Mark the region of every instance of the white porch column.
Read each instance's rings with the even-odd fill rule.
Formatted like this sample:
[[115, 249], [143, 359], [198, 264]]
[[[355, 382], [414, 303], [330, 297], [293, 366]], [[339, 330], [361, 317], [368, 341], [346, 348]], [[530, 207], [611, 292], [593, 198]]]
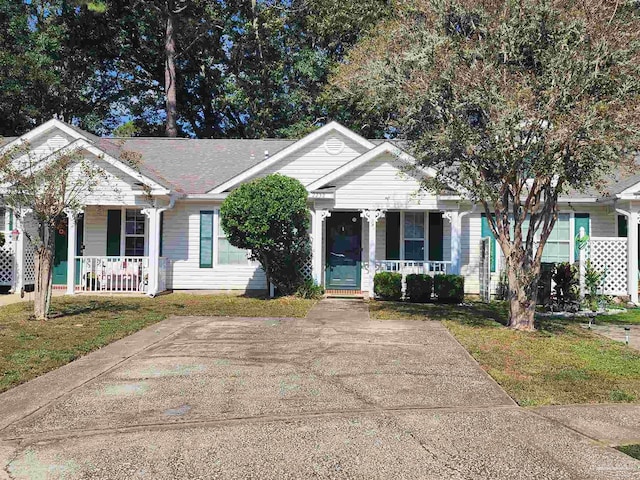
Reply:
[[160, 209], [156, 208], [150, 208], [142, 210], [142, 212], [149, 217], [148, 256], [149, 260], [148, 275], [147, 294], [150, 296], [154, 296], [158, 293], [159, 279], [159, 264], [160, 242]]
[[384, 216], [384, 211], [380, 210], [363, 210], [360, 215], [361, 217], [367, 219], [369, 230], [368, 260], [369, 270], [369, 295], [373, 297], [375, 271], [376, 251], [376, 225], [378, 220]]
[[77, 249], [76, 223], [77, 215], [75, 211], [70, 210], [66, 211], [68, 221], [67, 234], [67, 295], [74, 295], [75, 293], [76, 261], [76, 247]]
[[638, 211], [633, 209], [629, 211], [628, 222], [628, 243], [627, 247], [628, 251], [628, 267], [628, 290], [631, 303], [638, 303]]
[[25, 286], [24, 269], [24, 252], [25, 248], [24, 217], [26, 215], [26, 211], [22, 211], [18, 213], [14, 213], [14, 231], [17, 234], [12, 233], [12, 236], [15, 242], [14, 253], [14, 277], [15, 293], [21, 293]]
[[331, 216], [331, 211], [323, 209], [312, 211], [312, 274], [314, 282], [318, 285], [323, 285], [322, 270], [322, 250], [323, 242], [322, 240], [324, 228], [324, 221], [326, 218]]

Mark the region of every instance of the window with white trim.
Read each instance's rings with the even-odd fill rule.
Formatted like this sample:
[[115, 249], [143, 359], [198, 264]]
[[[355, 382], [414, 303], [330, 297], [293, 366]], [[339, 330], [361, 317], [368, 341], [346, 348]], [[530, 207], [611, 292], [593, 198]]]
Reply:
[[425, 217], [424, 212], [404, 212], [404, 260], [410, 260], [423, 261], [425, 258]]
[[135, 210], [127, 209], [125, 215], [125, 256], [145, 256], [145, 227], [146, 219], [144, 214], [139, 210]]
[[223, 229], [221, 223], [219, 223], [218, 234], [218, 265], [247, 265], [248, 261], [248, 251], [234, 246], [229, 242]]
[[571, 236], [570, 235], [570, 213], [560, 213], [553, 229], [545, 245], [541, 262], [556, 263], [566, 262], [570, 261]]

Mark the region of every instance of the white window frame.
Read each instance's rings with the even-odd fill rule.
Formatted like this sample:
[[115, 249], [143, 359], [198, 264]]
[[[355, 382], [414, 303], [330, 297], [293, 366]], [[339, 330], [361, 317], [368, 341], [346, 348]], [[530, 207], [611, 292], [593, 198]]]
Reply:
[[[574, 263], [573, 261], [575, 253], [574, 249], [575, 245], [575, 217], [574, 212], [560, 211], [558, 215], [568, 215], [569, 219], [569, 236], [568, 240], [554, 240], [550, 241], [548, 238], [545, 244], [545, 248], [551, 243], [569, 243], [569, 258], [565, 259], [560, 262], [553, 262], [556, 263], [560, 263], [565, 262]], [[538, 231], [535, 237], [535, 242], [539, 243], [540, 236], [540, 232]], [[554, 226], [554, 231], [558, 224], [557, 220]], [[544, 261], [544, 251], [543, 253], [543, 263]], [[589, 220], [591, 223], [591, 214]]]
[[214, 240], [213, 242], [214, 250], [213, 254], [214, 258], [213, 267], [219, 267], [223, 269], [230, 268], [230, 269], [247, 266], [254, 267], [256, 262], [253, 262], [249, 259], [250, 251], [246, 251], [247, 258], [245, 263], [232, 263], [228, 264], [219, 262], [220, 246], [219, 238], [226, 238], [226, 235], [222, 235], [223, 230], [221, 226], [221, 217], [219, 208], [214, 209]]
[[[402, 210], [400, 213], [400, 255], [401, 261], [427, 261], [428, 251], [428, 219], [425, 211], [408, 211]], [[423, 217], [424, 239], [414, 238], [405, 238], [405, 213], [416, 214], [421, 213]], [[422, 260], [407, 260], [405, 256], [405, 240], [413, 241], [418, 240], [423, 240], [423, 256]]]
[[[126, 207], [122, 207], [121, 220], [121, 242], [120, 251], [122, 257], [127, 257], [126, 252], [126, 237], [144, 237], [144, 257], [148, 256], [148, 229], [149, 231], [148, 217], [140, 212], [143, 209], [137, 208], [133, 208], [124, 206]], [[127, 210], [136, 211], [143, 215], [144, 219], [144, 234], [142, 235], [138, 234], [126, 235], [126, 214]]]

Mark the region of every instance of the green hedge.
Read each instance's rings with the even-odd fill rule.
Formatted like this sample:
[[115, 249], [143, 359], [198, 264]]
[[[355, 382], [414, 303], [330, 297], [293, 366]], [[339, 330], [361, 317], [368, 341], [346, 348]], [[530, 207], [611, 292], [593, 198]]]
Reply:
[[424, 274], [409, 274], [406, 278], [406, 290], [405, 295], [408, 300], [413, 303], [425, 303], [430, 302], [433, 284], [433, 280], [431, 276]]
[[374, 292], [376, 297], [385, 300], [390, 300], [399, 301], [402, 297], [402, 275], [398, 273], [388, 272], [380, 272], [374, 275]]
[[461, 303], [464, 299], [464, 277], [459, 275], [435, 275], [433, 281], [434, 289], [434, 293], [437, 298], [436, 302], [443, 303]]

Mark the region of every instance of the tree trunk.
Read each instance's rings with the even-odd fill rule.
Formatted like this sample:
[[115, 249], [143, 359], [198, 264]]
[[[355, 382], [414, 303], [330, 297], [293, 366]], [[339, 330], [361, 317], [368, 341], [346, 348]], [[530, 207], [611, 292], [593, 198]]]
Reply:
[[535, 331], [535, 312], [537, 300], [537, 294], [539, 275], [539, 267], [536, 269], [529, 265], [525, 266], [522, 261], [518, 261], [518, 259], [514, 259], [506, 262], [507, 274], [509, 285], [509, 327], [518, 330], [531, 331]]
[[49, 227], [45, 225], [43, 244], [35, 250], [35, 286], [34, 315], [36, 320], [45, 320], [48, 318], [50, 303], [52, 283], [52, 271], [54, 255], [54, 231]]
[[165, 85], [166, 107], [166, 124], [165, 131], [167, 137], [177, 137], [177, 128], [176, 124], [177, 108], [175, 53], [174, 17], [173, 8], [173, 1], [168, 1], [167, 7], [167, 16], [165, 38]]

